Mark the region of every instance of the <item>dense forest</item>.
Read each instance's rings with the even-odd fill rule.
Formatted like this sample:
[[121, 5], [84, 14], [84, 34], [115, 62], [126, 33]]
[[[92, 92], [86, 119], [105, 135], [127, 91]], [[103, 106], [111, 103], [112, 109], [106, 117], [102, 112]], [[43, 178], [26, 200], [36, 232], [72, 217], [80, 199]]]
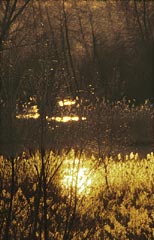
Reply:
[[[154, 12], [154, 1], [138, 0], [115, 1], [111, 0], [12, 0], [0, 0], [0, 217], [0, 239], [50, 239], [65, 240], [94, 239], [98, 240], [119, 239], [154, 239], [154, 217], [152, 211], [154, 204], [153, 170], [154, 166], [153, 148], [154, 144]], [[93, 205], [98, 206], [93, 209]]]
[[[26, 112], [30, 106], [37, 105], [40, 116], [39, 127], [44, 122], [46, 116], [54, 117], [58, 111], [57, 102], [64, 99], [76, 100], [76, 105], [81, 107], [72, 110], [81, 116], [86, 115], [92, 121], [91, 114], [96, 116], [100, 112], [100, 118], [106, 117], [105, 109], [102, 106], [108, 101], [110, 106], [120, 101], [125, 108], [142, 104], [146, 101], [149, 108], [152, 108], [154, 88], [153, 79], [153, 59], [154, 53], [153, 26], [154, 14], [152, 1], [74, 1], [25, 1], [23, 4], [22, 1], [1, 1], [0, 23], [1, 81], [1, 92], [0, 96], [2, 145], [8, 145], [13, 137], [18, 141], [19, 136], [25, 127], [23, 121], [17, 121], [16, 117], [17, 113]], [[99, 116], [93, 119], [93, 124], [99, 125]], [[29, 128], [36, 128], [37, 122], [31, 126], [31, 122]], [[149, 116], [143, 116], [143, 118], [151, 118], [151, 112]]]

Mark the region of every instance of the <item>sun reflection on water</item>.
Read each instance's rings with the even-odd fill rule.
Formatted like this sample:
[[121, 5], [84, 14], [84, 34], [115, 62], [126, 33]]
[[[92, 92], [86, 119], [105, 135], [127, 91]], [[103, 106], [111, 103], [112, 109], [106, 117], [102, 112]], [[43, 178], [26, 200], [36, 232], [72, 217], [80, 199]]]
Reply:
[[77, 102], [74, 100], [65, 99], [58, 102], [58, 103], [60, 107], [66, 106], [70, 106], [75, 104]]
[[[17, 114], [16, 117], [18, 119], [38, 119], [40, 116], [39, 109], [37, 105], [36, 104], [31, 106], [30, 107], [28, 103], [24, 108], [22, 112]], [[64, 114], [64, 116], [54, 116], [52, 117], [46, 116], [46, 119], [48, 122], [53, 121], [61, 123], [73, 122], [84, 121], [86, 120], [86, 117], [82, 116], [83, 117], [79, 117], [78, 115], [73, 114], [73, 117], [70, 111], [70, 116], [68, 116]], [[68, 107], [73, 105], [77, 102], [74, 100], [65, 99], [60, 101], [59, 100], [58, 105], [61, 107], [67, 106]]]
[[37, 105], [33, 105], [33, 106], [28, 107], [30, 108], [25, 109], [24, 113], [18, 114], [16, 116], [17, 119], [38, 119], [40, 117], [39, 110]]

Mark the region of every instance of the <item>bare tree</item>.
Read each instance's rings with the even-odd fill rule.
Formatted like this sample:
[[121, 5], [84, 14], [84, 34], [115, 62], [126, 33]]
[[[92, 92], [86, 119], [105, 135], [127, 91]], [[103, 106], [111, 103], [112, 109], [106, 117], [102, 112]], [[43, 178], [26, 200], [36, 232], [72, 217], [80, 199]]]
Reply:
[[22, 13], [25, 9], [28, 4], [31, 0], [25, 0], [22, 4], [20, 0], [16, 0], [10, 1], [11, 0], [7, 0], [5, 1], [0, 1], [0, 21], [0, 50], [2, 50], [4, 43], [4, 42], [7, 38], [10, 32], [10, 30], [11, 28], [18, 18]]
[[[4, 104], [4, 94], [7, 99], [8, 111], [7, 113], [9, 121], [8, 122], [8, 127], [7, 131], [9, 131], [8, 137], [10, 142], [9, 145], [10, 143], [9, 151], [7, 155], [9, 158], [11, 162], [11, 186], [9, 204], [8, 215], [7, 213], [5, 232], [5, 240], [10, 239], [9, 236], [9, 230], [11, 225], [12, 219], [12, 215], [13, 203], [15, 187], [15, 170], [14, 166], [15, 162], [15, 157], [13, 152], [14, 150], [12, 146], [13, 144], [14, 136], [13, 138], [14, 126], [14, 110], [15, 112], [14, 105], [15, 99], [13, 95], [14, 94], [13, 89], [12, 75], [11, 74], [12, 69], [11, 58], [11, 54], [12, 50], [10, 46], [9, 55], [8, 53], [9, 59], [8, 73], [7, 82], [4, 78], [4, 65], [5, 57], [3, 51], [6, 46], [8, 47], [8, 43], [5, 42], [9, 39], [11, 39], [12, 35], [15, 30], [12, 30], [12, 28], [18, 19], [22, 14], [26, 7], [30, 1], [31, 0], [27, 0], [22, 3], [21, 2], [21, 1], [16, 0], [12, 1], [8, 0], [6, 1], [0, 1], [0, 109], [1, 115], [2, 113], [2, 104]], [[2, 115], [0, 117], [0, 126], [2, 123]]]

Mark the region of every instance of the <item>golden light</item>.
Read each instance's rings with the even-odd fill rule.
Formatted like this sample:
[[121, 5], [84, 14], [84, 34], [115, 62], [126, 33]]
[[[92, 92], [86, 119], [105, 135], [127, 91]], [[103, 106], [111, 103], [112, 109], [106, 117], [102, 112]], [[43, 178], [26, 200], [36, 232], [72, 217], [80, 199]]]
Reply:
[[64, 99], [62, 102], [62, 100], [58, 102], [59, 106], [63, 107], [64, 106], [70, 106], [75, 104], [77, 102], [74, 100]]
[[70, 120], [75, 121], [79, 121], [79, 117], [77, 116], [75, 116], [70, 118], [72, 119]]
[[69, 116], [65, 116], [63, 117], [62, 118], [62, 122], [67, 122], [71, 120], [71, 117]]
[[85, 119], [86, 121], [86, 117], [85, 117], [80, 118], [84, 121]]
[[81, 167], [80, 164], [81, 164], [79, 160], [77, 159], [73, 160], [69, 160], [65, 162], [64, 169], [62, 176], [62, 185], [65, 190], [69, 192], [71, 190], [76, 190], [78, 195], [86, 195], [90, 193], [92, 185], [92, 179], [90, 175], [89, 176], [90, 169], [87, 167]]
[[[24, 112], [16, 115], [16, 118], [19, 119], [38, 119], [40, 116], [38, 107], [36, 104], [32, 106], [26, 106], [28, 107], [24, 108]], [[50, 117], [46, 116], [46, 120], [49, 121], [53, 121], [65, 123], [72, 121], [76, 122], [80, 120], [84, 121], [85, 119], [86, 121], [86, 117], [80, 117], [76, 115], [72, 116], [58, 116]], [[70, 106], [75, 104], [76, 102], [75, 100], [63, 99], [65, 100], [61, 101], [58, 102], [59, 106], [63, 107], [64, 106]], [[36, 99], [30, 98], [30, 100], [34, 100]]]
[[26, 113], [24, 113], [16, 115], [16, 118], [19, 119], [36, 119], [40, 117], [40, 115], [38, 111], [39, 111], [37, 105], [34, 105], [32, 106], [28, 109], [26, 109]]
[[79, 121], [79, 117], [77, 116], [71, 116], [73, 117], [69, 116], [65, 116], [61, 117], [54, 117], [50, 118], [52, 119], [48, 118], [47, 117], [48, 121], [53, 120], [57, 122], [61, 122], [65, 123], [71, 121]]

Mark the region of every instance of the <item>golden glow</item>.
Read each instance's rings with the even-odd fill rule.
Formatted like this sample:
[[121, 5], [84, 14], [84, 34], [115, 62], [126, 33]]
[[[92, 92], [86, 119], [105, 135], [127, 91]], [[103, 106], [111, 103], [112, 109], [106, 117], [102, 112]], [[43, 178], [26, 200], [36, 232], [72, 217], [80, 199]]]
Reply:
[[[73, 160], [69, 159], [71, 160], [67, 160], [64, 165], [64, 169], [62, 177], [62, 185], [65, 189], [66, 190], [77, 190], [77, 194], [83, 194], [85, 195], [90, 193], [92, 183], [92, 179], [89, 174], [90, 173], [90, 169], [86, 166], [87, 167], [80, 166], [81, 164], [80, 160], [77, 159]], [[82, 164], [83, 166], [83, 163]]]
[[85, 119], [86, 121], [86, 117], [85, 117], [80, 118], [84, 121]]
[[[150, 185], [153, 180], [154, 162], [154, 153], [152, 152], [147, 155], [148, 162], [146, 159], [140, 161], [138, 153], [131, 152], [130, 154], [124, 157], [128, 161], [122, 161], [123, 159], [122, 155], [120, 153], [116, 156], [120, 161], [116, 161], [111, 158], [105, 158], [103, 163], [106, 163], [107, 169], [107, 174], [103, 164], [96, 164], [91, 159], [87, 160], [77, 159], [73, 160], [73, 158], [65, 160], [63, 164], [63, 168], [61, 178], [61, 183], [65, 194], [69, 196], [73, 193], [77, 193], [77, 195], [91, 197], [94, 195], [96, 196], [100, 191], [105, 191], [106, 187], [111, 189], [117, 189], [120, 191], [128, 185], [131, 192], [134, 192], [136, 187], [144, 186], [145, 180], [148, 184], [150, 190]], [[150, 170], [150, 175], [149, 172], [149, 168]]]
[[[18, 114], [17, 113], [16, 118], [21, 119], [38, 119], [40, 117], [39, 110], [37, 105], [34, 105], [29, 107], [24, 108], [24, 112], [20, 114]], [[74, 116], [66, 116], [60, 117], [62, 116], [50, 117], [46, 116], [46, 120], [49, 121], [53, 121], [66, 123], [72, 121], [76, 122], [80, 120], [84, 121], [85, 119], [86, 121], [86, 117], [84, 117], [78, 118], [80, 117], [76, 115]], [[64, 106], [70, 106], [75, 104], [77, 102], [74, 100], [63, 99], [65, 100], [61, 101], [58, 102], [59, 106], [63, 107]], [[32, 99], [31, 97], [30, 100]]]
[[31, 106], [29, 109], [25, 109], [27, 110], [26, 113], [20, 114], [17, 115], [16, 118], [21, 119], [31, 119], [29, 118], [34, 119], [36, 119], [40, 117], [40, 114], [38, 113], [38, 109], [37, 105], [33, 105], [35, 106]]
[[58, 102], [59, 106], [63, 107], [64, 106], [70, 106], [75, 104], [77, 102], [74, 100], [64, 99], [62, 102], [62, 100]]
[[77, 116], [75, 116], [70, 118], [72, 119], [70, 120], [75, 121], [79, 121], [79, 117]]
[[61, 122], [65, 123], [71, 121], [79, 121], [79, 117], [77, 116], [72, 116], [74, 117], [68, 116], [65, 116], [61, 117], [56, 117], [48, 118], [49, 122], [51, 120], [53, 120], [57, 122]]
[[34, 113], [36, 114], [18, 114], [16, 117], [16, 118], [21, 119], [28, 119], [33, 118], [31, 119], [36, 119], [40, 117], [40, 114], [38, 113]]

